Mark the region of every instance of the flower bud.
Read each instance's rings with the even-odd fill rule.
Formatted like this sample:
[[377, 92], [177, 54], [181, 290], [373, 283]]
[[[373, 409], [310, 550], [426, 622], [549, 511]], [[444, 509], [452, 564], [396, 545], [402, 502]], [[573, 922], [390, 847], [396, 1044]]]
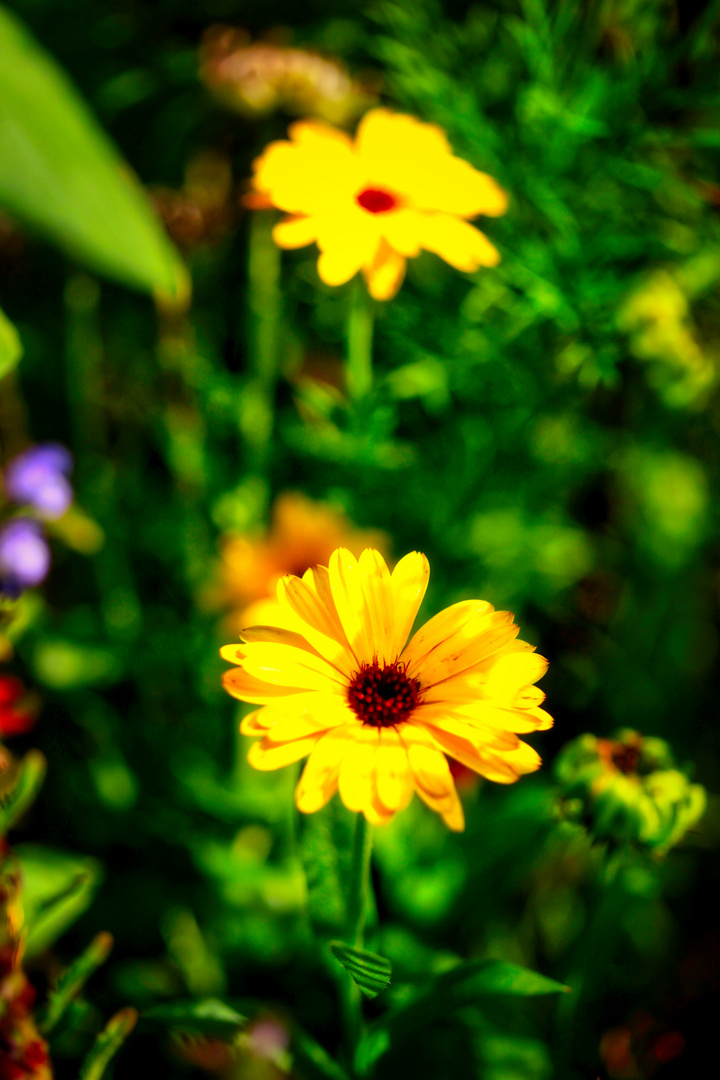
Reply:
[[677, 768], [670, 747], [664, 740], [644, 736], [625, 728], [608, 740], [589, 734], [581, 735], [564, 747], [555, 764], [555, 776], [558, 782], [561, 809], [565, 818], [585, 825], [597, 840], [631, 843], [662, 855], [680, 841], [688, 830], [697, 825], [706, 807], [706, 793], [701, 785], [691, 783], [685, 773]]

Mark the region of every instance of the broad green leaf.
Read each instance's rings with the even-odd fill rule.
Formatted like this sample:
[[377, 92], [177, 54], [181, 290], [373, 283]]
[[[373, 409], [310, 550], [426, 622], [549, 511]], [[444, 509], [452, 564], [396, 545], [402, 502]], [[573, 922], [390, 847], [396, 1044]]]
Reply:
[[80, 1073], [79, 1080], [101, 1080], [110, 1061], [120, 1048], [134, 1028], [137, 1022], [138, 1016], [136, 1009], [128, 1007], [121, 1010], [111, 1018], [103, 1030], [98, 1036], [93, 1047], [83, 1063]]
[[340, 1064], [313, 1038], [302, 1028], [297, 1024], [293, 1024], [293, 1030], [291, 1047], [293, 1060], [293, 1072], [297, 1071], [302, 1080], [349, 1080], [348, 1075]]
[[113, 945], [112, 936], [106, 932], [100, 932], [80, 956], [59, 976], [55, 989], [50, 991], [47, 1004], [39, 1020], [39, 1025], [43, 1034], [47, 1034], [55, 1027], [87, 980], [93, 973], [108, 957]]
[[30, 750], [19, 763], [14, 785], [10, 791], [0, 802], [0, 837], [4, 836], [9, 829], [18, 821], [34, 801], [45, 777], [47, 764], [43, 755], [38, 750]]
[[245, 1018], [221, 1000], [210, 998], [198, 1001], [186, 1001], [154, 1007], [142, 1013], [142, 1019], [148, 1021], [166, 1026], [179, 1032], [228, 1039], [232, 1039], [242, 1028], [246, 1022]]
[[17, 846], [16, 853], [21, 865], [26, 931], [26, 953], [31, 958], [45, 950], [85, 911], [102, 878], [101, 868], [94, 859], [79, 858], [60, 851], [28, 844]]
[[330, 942], [330, 950], [338, 961], [349, 973], [362, 992], [368, 997], [372, 998], [376, 996], [389, 985], [392, 971], [392, 966], [389, 960], [367, 950], [349, 946], [342, 942]]
[[14, 369], [22, 355], [22, 345], [17, 330], [0, 308], [0, 379]]
[[142, 189], [63, 71], [30, 35], [18, 19], [0, 5], [0, 204], [23, 222], [47, 236], [70, 255], [95, 270], [128, 285], [181, 302], [186, 301], [189, 290], [187, 271], [155, 216]]

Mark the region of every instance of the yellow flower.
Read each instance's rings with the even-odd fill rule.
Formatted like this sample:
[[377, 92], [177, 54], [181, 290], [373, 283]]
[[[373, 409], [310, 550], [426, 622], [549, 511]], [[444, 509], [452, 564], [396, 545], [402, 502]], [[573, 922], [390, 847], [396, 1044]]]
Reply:
[[553, 719], [539, 707], [545, 695], [532, 684], [545, 673], [548, 663], [527, 644], [516, 640], [519, 630], [509, 612], [496, 612], [487, 601], [463, 600], [433, 617], [407, 641], [427, 586], [430, 568], [424, 554], [407, 554], [390, 573], [380, 553], [367, 548], [357, 560], [346, 548], [333, 551], [328, 567], [316, 566], [299, 578], [288, 574], [278, 584], [278, 598], [293, 621], [294, 630], [259, 625], [242, 631], [243, 645], [225, 645], [220, 655], [239, 666], [224, 675], [224, 686], [235, 698], [262, 706], [242, 721], [241, 732], [263, 737], [250, 748], [249, 761], [256, 769], [275, 770], [310, 755], [296, 790], [297, 807], [304, 812], [318, 811], [338, 791], [348, 809], [364, 813], [370, 823], [385, 823], [409, 803], [414, 791], [456, 831], [465, 825], [446, 754], [491, 780], [507, 784], [540, 766], [540, 756], [516, 734], [550, 727]]
[[316, 241], [321, 253], [317, 267], [322, 280], [329, 285], [342, 285], [362, 270], [373, 298], [388, 299], [395, 295], [403, 280], [407, 258], [419, 255], [421, 248], [436, 253], [459, 270], [470, 272], [499, 263], [499, 254], [489, 240], [466, 220], [480, 215], [499, 216], [507, 210], [507, 196], [493, 179], [454, 155], [441, 128], [380, 108], [366, 113], [354, 138], [319, 121], [300, 121], [290, 126], [290, 140], [271, 143], [255, 164], [254, 188], [278, 208], [293, 215], [277, 225], [273, 235], [280, 248], [298, 248]]

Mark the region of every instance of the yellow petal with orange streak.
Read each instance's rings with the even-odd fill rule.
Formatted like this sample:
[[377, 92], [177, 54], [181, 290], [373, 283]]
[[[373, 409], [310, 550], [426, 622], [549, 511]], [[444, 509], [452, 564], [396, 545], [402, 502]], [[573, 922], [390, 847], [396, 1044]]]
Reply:
[[248, 762], [255, 768], [262, 771], [268, 771], [282, 768], [299, 760], [307, 755], [313, 749], [321, 735], [319, 734], [280, 744], [276, 744], [265, 738], [251, 746], [248, 755]]
[[358, 563], [360, 574], [360, 581], [365, 603], [366, 616], [369, 626], [369, 636], [373, 644], [373, 651], [381, 664], [395, 662], [396, 654], [391, 654], [394, 618], [391, 576], [383, 557], [378, 551], [368, 548], [361, 553]]
[[419, 661], [411, 666], [412, 674], [420, 679], [424, 688], [440, 684], [465, 670], [476, 667], [516, 638], [520, 628], [514, 624], [512, 614], [505, 612], [494, 612], [490, 614], [472, 617], [453, 634], [439, 644]]
[[359, 662], [373, 663], [375, 644], [372, 638], [372, 628], [368, 616], [361, 578], [362, 574], [357, 559], [347, 548], [339, 548], [331, 554], [329, 565], [329, 577], [334, 604], [351, 649]]
[[230, 695], [239, 700], [247, 703], [263, 705], [283, 697], [304, 693], [304, 688], [269, 683], [250, 674], [240, 668], [235, 668], [223, 673], [222, 682], [225, 689]]
[[272, 238], [277, 245], [284, 249], [296, 249], [314, 242], [317, 237], [317, 221], [315, 216], [297, 216], [290, 217], [275, 225], [272, 231]]
[[[314, 646], [315, 650], [347, 678], [357, 669], [357, 662], [351, 652], [334, 612], [329, 611], [314, 589], [303, 579], [288, 574], [278, 582], [278, 598], [283, 606], [302, 622], [304, 636]], [[306, 578], [309, 573], [312, 580], [312, 572], [306, 572]]]
[[417, 668], [424, 658], [442, 643], [450, 638], [473, 618], [488, 615], [494, 611], [493, 606], [486, 601], [476, 600], [467, 600], [454, 604], [435, 615], [420, 627], [402, 651], [402, 658], [409, 667]]
[[314, 692], [309, 692], [282, 699], [275, 704], [267, 705], [262, 711], [263, 715], [261, 721], [265, 728], [267, 737], [277, 743], [288, 741], [304, 737], [355, 721], [355, 715], [341, 696]]
[[344, 688], [345, 684], [339, 672], [323, 659], [315, 654], [289, 645], [259, 642], [247, 645], [247, 654], [243, 662], [243, 669], [249, 674], [272, 685], [296, 687], [330, 693], [340, 693]]
[[372, 262], [363, 266], [363, 272], [370, 294], [374, 299], [382, 301], [392, 299], [398, 292], [404, 279], [406, 270], [406, 258], [397, 252], [384, 241], [380, 245]]

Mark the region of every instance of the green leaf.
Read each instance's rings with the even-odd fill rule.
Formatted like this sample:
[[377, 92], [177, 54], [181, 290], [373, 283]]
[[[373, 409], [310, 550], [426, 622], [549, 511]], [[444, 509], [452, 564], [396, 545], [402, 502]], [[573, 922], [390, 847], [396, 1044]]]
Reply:
[[18, 821], [35, 800], [45, 776], [47, 764], [43, 755], [38, 750], [30, 750], [19, 763], [14, 785], [9, 794], [5, 797], [0, 806], [0, 837], [4, 836], [7, 831]]
[[26, 953], [30, 959], [44, 951], [82, 914], [89, 904], [102, 878], [101, 868], [95, 860], [69, 855], [63, 852], [28, 844], [17, 846], [16, 853], [21, 865], [23, 884], [23, 900], [27, 930]]
[[302, 1028], [297, 1024], [293, 1024], [293, 1032], [291, 1045], [294, 1069], [303, 1080], [349, 1080], [348, 1075], [339, 1063], [313, 1038]]
[[17, 330], [0, 308], [0, 379], [14, 369], [22, 355], [22, 345]]
[[92, 973], [106, 960], [113, 946], [113, 938], [108, 932], [100, 932], [85, 950], [58, 978], [56, 988], [50, 992], [47, 1004], [39, 1020], [40, 1031], [44, 1034], [48, 1034], [63, 1016], [76, 996]]
[[[468, 1006], [475, 1004], [484, 997], [501, 995], [525, 997], [571, 991], [569, 987], [518, 965], [502, 961], [488, 960], [473, 960], [458, 965], [454, 968], [428, 981], [416, 997], [370, 1030], [373, 1035], [372, 1044], [380, 1054], [388, 1043], [378, 1037], [384, 1028], [390, 1033], [389, 1043], [409, 1037], [415, 1032]], [[370, 1044], [363, 1052], [372, 1057]]]
[[392, 966], [389, 960], [379, 955], [363, 949], [349, 946], [342, 942], [330, 942], [330, 950], [338, 961], [349, 973], [362, 992], [368, 997], [374, 998], [389, 985], [392, 971]]
[[141, 187], [62, 70], [33, 39], [18, 19], [5, 8], [0, 6], [0, 203], [19, 219], [45, 235], [74, 258], [122, 283], [183, 302], [187, 299], [189, 284], [186, 270], [154, 214]]
[[230, 1040], [240, 1031], [246, 1022], [245, 1018], [228, 1005], [217, 999], [209, 998], [204, 1000], [181, 1002], [154, 1007], [142, 1013], [142, 1019], [169, 1027], [179, 1032], [220, 1038]]
[[113, 1016], [104, 1029], [98, 1036], [93, 1047], [87, 1056], [81, 1068], [79, 1080], [101, 1080], [107, 1066], [134, 1028], [137, 1022], [138, 1015], [136, 1010], [128, 1007], [121, 1010]]

